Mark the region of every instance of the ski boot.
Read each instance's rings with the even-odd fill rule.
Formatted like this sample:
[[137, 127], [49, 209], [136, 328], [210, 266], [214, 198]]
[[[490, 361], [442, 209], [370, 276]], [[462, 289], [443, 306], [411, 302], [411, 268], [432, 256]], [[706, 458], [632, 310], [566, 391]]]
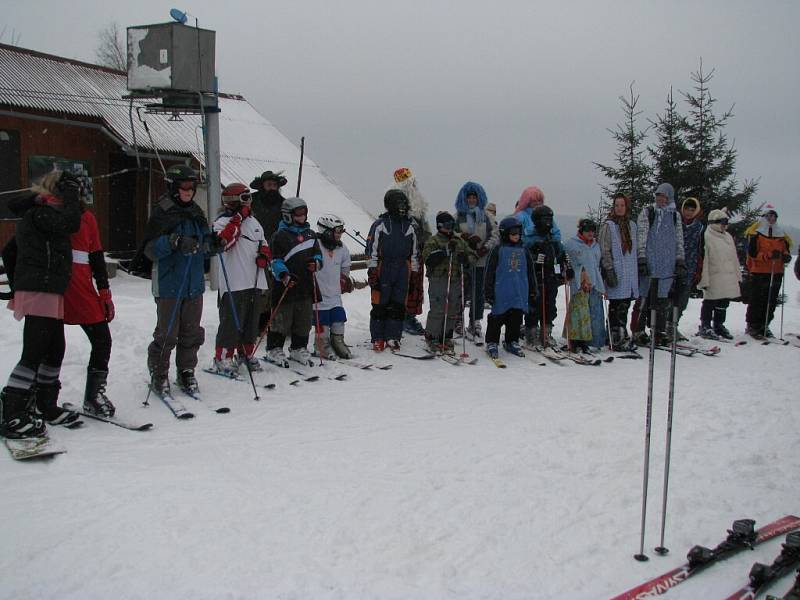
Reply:
[[375, 352], [383, 352], [385, 349], [386, 345], [384, 340], [382, 339], [377, 339], [372, 342], [372, 350]]
[[225, 357], [220, 359], [214, 359], [214, 363], [213, 368], [220, 374], [232, 378], [237, 377], [239, 373], [238, 368], [238, 364], [231, 358]]
[[43, 419], [33, 416], [30, 409], [32, 397], [29, 391], [11, 387], [5, 387], [0, 393], [0, 436], [12, 439], [19, 439], [46, 436], [46, 427]]
[[151, 371], [150, 389], [155, 393], [160, 396], [171, 393], [168, 380], [168, 374], [164, 374], [155, 371]]
[[99, 370], [90, 368], [87, 372], [87, 378], [84, 398], [83, 403], [83, 411], [92, 414], [105, 417], [113, 417], [115, 413], [115, 407], [105, 394], [107, 381], [108, 371]]
[[405, 320], [404, 318], [403, 328], [405, 332], [411, 335], [424, 335], [425, 330], [417, 318], [413, 315], [406, 315]]
[[482, 336], [482, 324], [478, 321], [474, 321], [467, 329], [467, 334], [474, 340], [479, 340]]
[[339, 357], [343, 359], [351, 359], [353, 356], [351, 351], [344, 341], [344, 334], [331, 334], [331, 344], [332, 348], [335, 353]]
[[199, 386], [193, 369], [184, 369], [179, 372], [177, 382], [180, 388], [185, 392], [191, 394], [199, 392]]
[[286, 356], [282, 347], [275, 347], [268, 350], [264, 357], [266, 361], [276, 365], [283, 368], [288, 368], [289, 364]]
[[525, 341], [527, 345], [532, 346], [536, 346], [541, 344], [540, 331], [538, 327], [534, 326], [535, 327], [525, 327]]
[[556, 346], [556, 341], [552, 333], [553, 328], [552, 324], [547, 324], [545, 331], [545, 346], [555, 348]]
[[444, 341], [440, 348], [440, 353], [448, 355], [455, 356], [455, 348], [454, 341], [452, 337], [447, 337]]
[[513, 341], [509, 342], [507, 340], [503, 345], [505, 351], [509, 353], [513, 354], [519, 357], [524, 357], [525, 354], [519, 343], [517, 341]]
[[713, 340], [718, 340], [719, 337], [712, 328], [710, 323], [701, 323], [697, 333], [698, 336], [706, 339]]
[[289, 356], [290, 360], [294, 361], [305, 366], [313, 366], [313, 360], [308, 350], [304, 346], [299, 348], [290, 348], [290, 352]]
[[241, 372], [243, 365], [245, 370], [249, 367], [250, 372], [259, 372], [264, 370], [260, 360], [254, 356], [244, 356], [240, 354], [237, 356], [237, 360], [234, 364], [237, 374]]
[[394, 351], [396, 350], [400, 350], [401, 344], [400, 346], [400, 341], [396, 339], [390, 339], [386, 341], [386, 347], [390, 350]]
[[714, 326], [714, 331], [719, 337], [723, 339], [730, 340], [734, 339], [734, 337], [726, 327], [722, 324], [718, 324]]
[[486, 351], [488, 355], [489, 355], [491, 359], [499, 359], [498, 344], [496, 343], [486, 343]]
[[51, 384], [39, 384], [36, 388], [36, 406], [37, 410], [50, 425], [61, 425], [68, 426], [74, 424], [81, 418], [77, 412], [65, 409], [57, 405], [57, 401], [61, 386], [60, 381], [56, 381]]
[[650, 338], [646, 331], [642, 330], [641, 331], [637, 331], [633, 333], [633, 343], [638, 346], [644, 347], [650, 345]]

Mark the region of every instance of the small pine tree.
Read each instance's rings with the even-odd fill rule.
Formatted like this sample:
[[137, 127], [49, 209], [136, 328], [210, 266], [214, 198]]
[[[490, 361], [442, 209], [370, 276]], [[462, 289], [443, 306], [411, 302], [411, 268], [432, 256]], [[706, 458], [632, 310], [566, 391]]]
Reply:
[[652, 179], [653, 169], [645, 160], [645, 149], [643, 145], [649, 128], [638, 130], [638, 121], [641, 111], [637, 110], [639, 96], [634, 94], [633, 82], [630, 87], [630, 97], [619, 97], [625, 119], [614, 130], [608, 129], [617, 145], [615, 166], [593, 163], [610, 181], [610, 185], [600, 185], [605, 198], [603, 206], [598, 207], [598, 215], [607, 213], [614, 195], [621, 192], [630, 197], [634, 214], [637, 214], [642, 207], [651, 201], [653, 188]]
[[714, 70], [704, 73], [701, 59], [699, 70], [690, 74], [694, 85], [694, 93], [682, 93], [690, 109], [683, 123], [683, 133], [690, 157], [684, 168], [681, 190], [684, 196], [694, 196], [700, 199], [706, 214], [712, 210], [726, 208], [731, 216], [739, 216], [744, 221], [750, 221], [754, 212], [750, 204], [758, 186], [758, 180], [745, 180], [741, 186], [735, 178], [735, 168], [737, 153], [732, 143], [728, 142], [724, 129], [733, 114], [733, 106], [720, 115], [714, 114], [714, 106], [717, 101], [710, 93], [709, 84], [713, 77]]
[[676, 196], [682, 195], [687, 187], [687, 168], [691, 159], [691, 152], [687, 146], [685, 137], [686, 121], [678, 112], [672, 88], [670, 88], [663, 115], [657, 115], [656, 120], [649, 120], [656, 137], [656, 144], [647, 148], [654, 165], [654, 178], [658, 183], [667, 182], [671, 184], [675, 190]]

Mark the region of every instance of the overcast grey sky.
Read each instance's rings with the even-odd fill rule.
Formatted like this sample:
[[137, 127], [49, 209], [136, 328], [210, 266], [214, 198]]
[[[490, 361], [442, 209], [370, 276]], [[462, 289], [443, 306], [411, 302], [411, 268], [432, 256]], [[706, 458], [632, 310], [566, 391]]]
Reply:
[[93, 62], [97, 31], [111, 20], [126, 26], [168, 21], [172, 6], [196, 15], [202, 27], [217, 30], [217, 71], [222, 92], [240, 93], [295, 143], [305, 134], [307, 152], [350, 196], [375, 213], [396, 167], [410, 166], [434, 208], [452, 208], [457, 191], [466, 180], [480, 181], [501, 212], [509, 212], [524, 186], [538, 184], [557, 213], [579, 214], [599, 200], [601, 177], [592, 162], [612, 163], [615, 146], [607, 130], [623, 119], [618, 99], [634, 81], [644, 119], [662, 110], [670, 85], [677, 91], [691, 89], [690, 73], [698, 68], [701, 56], [705, 69], [716, 69], [711, 89], [720, 112], [735, 103], [734, 117], [726, 131], [739, 152], [738, 177], [761, 179], [757, 201], [773, 202], [785, 223], [800, 224], [796, 174], [800, 159], [800, 68], [800, 1], [756, 1], [584, 2], [406, 0], [402, 2], [313, 0], [273, 2], [231, 2], [198, 0], [185, 4], [154, 2], [6, 0], [0, 19], [7, 43], [13, 28], [22, 47]]

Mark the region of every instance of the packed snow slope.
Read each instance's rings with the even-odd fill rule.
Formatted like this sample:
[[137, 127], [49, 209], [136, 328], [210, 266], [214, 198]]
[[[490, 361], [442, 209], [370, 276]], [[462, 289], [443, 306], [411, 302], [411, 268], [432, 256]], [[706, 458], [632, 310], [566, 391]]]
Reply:
[[[672, 553], [661, 559], [651, 551], [659, 541], [670, 354], [656, 352], [651, 471], [645, 547], [652, 560], [640, 564], [632, 559], [639, 546], [648, 360], [619, 360], [597, 367], [547, 363], [504, 355], [508, 369], [496, 369], [475, 346], [466, 351], [481, 358], [476, 366], [452, 366], [440, 360], [418, 361], [385, 354], [376, 359], [362, 344], [368, 337], [368, 290], [347, 295], [348, 339], [363, 359], [394, 364], [390, 371], [360, 371], [342, 366], [324, 369], [347, 372], [349, 380], [288, 385], [289, 375], [270, 370], [256, 375], [261, 401], [254, 401], [251, 387], [199, 372], [202, 392], [231, 406], [230, 414], [220, 415], [185, 397], [197, 418], [179, 422], [155, 397], [147, 408], [145, 349], [151, 338], [155, 313], [149, 282], [122, 274], [111, 282], [117, 309], [109, 393], [123, 418], [154, 422], [150, 432], [132, 432], [91, 420], [78, 430], [51, 428], [51, 435], [68, 448], [68, 453], [39, 462], [16, 462], [0, 451], [0, 598], [119, 599], [313, 598], [456, 599], [608, 598], [681, 563], [692, 544], [718, 544], [734, 519], [750, 517], [762, 525], [784, 514], [800, 514], [800, 454], [796, 451], [800, 426], [798, 400], [800, 347], [726, 344], [718, 357], [678, 357], [666, 542]], [[753, 561], [771, 562], [780, 549], [781, 538], [724, 562], [667, 594], [671, 598], [723, 598], [743, 584]], [[89, 346], [80, 328], [68, 327], [61, 399], [81, 403]], [[7, 376], [20, 355], [22, 325], [5, 309], [0, 311], [1, 375]], [[215, 292], [206, 293], [201, 365], [210, 363], [217, 321]], [[800, 284], [788, 275], [784, 331], [800, 333]], [[744, 331], [743, 305], [732, 304], [728, 325], [740, 337]], [[695, 330], [700, 301], [693, 300], [681, 326], [687, 332]], [[273, 392], [260, 387], [271, 380], [279, 384]], [[789, 576], [773, 589], [788, 589]]]

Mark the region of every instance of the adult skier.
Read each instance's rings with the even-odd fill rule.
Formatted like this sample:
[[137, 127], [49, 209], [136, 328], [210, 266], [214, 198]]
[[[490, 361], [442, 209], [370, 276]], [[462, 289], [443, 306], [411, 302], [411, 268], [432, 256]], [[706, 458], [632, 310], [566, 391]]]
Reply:
[[373, 351], [380, 352], [388, 346], [391, 350], [399, 349], [403, 331], [409, 280], [418, 270], [419, 249], [415, 226], [409, 216], [409, 199], [401, 190], [389, 189], [384, 196], [385, 211], [372, 225], [367, 239], [366, 252], [368, 259], [368, 282], [372, 291], [371, 298], [370, 329]]
[[740, 297], [740, 284], [742, 277], [734, 240], [727, 231], [728, 215], [724, 210], [712, 210], [708, 217], [708, 226], [704, 234], [704, 257], [700, 279], [697, 287], [704, 292], [700, 316], [701, 322], [698, 335], [710, 339], [724, 338], [729, 339], [734, 338], [725, 326], [726, 311], [731, 300]]
[[[687, 307], [689, 299], [701, 275], [703, 259], [702, 251], [705, 227], [702, 220], [703, 214], [700, 202], [697, 198], [688, 197], [681, 203], [681, 212], [686, 274], [679, 286], [679, 293], [675, 299], [678, 309], [678, 321]], [[685, 341], [686, 337], [678, 331], [678, 340]], [[671, 328], [668, 328], [668, 334], [671, 335]]]

